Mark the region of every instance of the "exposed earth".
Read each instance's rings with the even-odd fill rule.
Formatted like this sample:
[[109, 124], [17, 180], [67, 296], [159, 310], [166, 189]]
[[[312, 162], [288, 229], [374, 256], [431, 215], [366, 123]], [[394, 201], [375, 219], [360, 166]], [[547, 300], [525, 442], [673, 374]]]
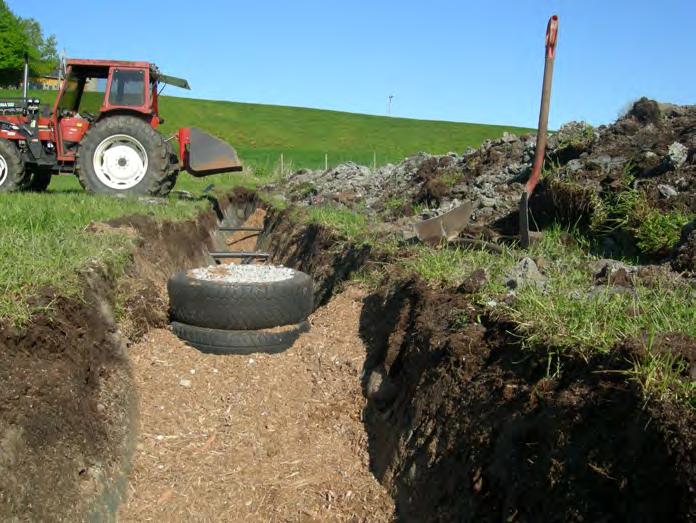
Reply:
[[301, 336], [292, 349], [282, 354], [245, 357], [222, 357], [203, 354], [185, 345], [167, 330], [153, 330], [130, 351], [140, 408], [141, 424], [126, 503], [119, 512], [121, 521], [391, 521], [394, 509], [391, 497], [370, 472], [367, 435], [361, 419], [365, 401], [361, 390], [360, 379], [366, 352], [358, 334], [362, 294], [352, 287], [310, 317], [311, 331]]

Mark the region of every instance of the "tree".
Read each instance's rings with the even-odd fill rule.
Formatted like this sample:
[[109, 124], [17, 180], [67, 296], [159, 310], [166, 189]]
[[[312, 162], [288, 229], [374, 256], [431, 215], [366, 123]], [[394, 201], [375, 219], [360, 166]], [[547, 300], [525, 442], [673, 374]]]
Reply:
[[36, 20], [31, 18], [23, 19], [19, 18], [19, 22], [28, 41], [30, 68], [33, 74], [43, 75], [51, 74], [57, 66], [59, 60], [56, 48], [56, 39], [54, 34], [44, 39], [40, 25]]
[[7, 6], [4, 0], [0, 0], [0, 85], [15, 85], [21, 81], [24, 63], [24, 56], [28, 54], [31, 73], [41, 75], [49, 74], [58, 66], [58, 58], [55, 36], [44, 37], [40, 24], [32, 18], [23, 19], [14, 15]]

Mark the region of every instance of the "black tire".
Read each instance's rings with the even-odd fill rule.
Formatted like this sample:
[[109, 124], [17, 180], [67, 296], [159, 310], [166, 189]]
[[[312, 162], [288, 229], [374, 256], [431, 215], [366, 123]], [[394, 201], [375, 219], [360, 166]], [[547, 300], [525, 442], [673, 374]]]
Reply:
[[[116, 116], [108, 116], [98, 122], [88, 130], [80, 145], [77, 155], [76, 171], [81, 184], [89, 192], [117, 195], [166, 196], [170, 192], [174, 185], [178, 171], [172, 161], [172, 152], [171, 148], [161, 135], [142, 119], [134, 116], [120, 115]], [[100, 144], [112, 136], [123, 135], [138, 142], [142, 147], [147, 157], [147, 169], [144, 175], [137, 184], [131, 187], [121, 188], [110, 186], [100, 179], [95, 171], [94, 162], [94, 157]]]
[[222, 330], [199, 327], [177, 322], [172, 322], [172, 330], [177, 336], [202, 352], [213, 354], [238, 355], [246, 355], [254, 353], [276, 353], [281, 352], [291, 347], [303, 332], [307, 332], [309, 328], [308, 322], [304, 321], [298, 324], [278, 331], [248, 330]]
[[28, 184], [25, 188], [25, 190], [36, 192], [41, 192], [45, 191], [48, 187], [52, 178], [51, 173], [47, 172], [32, 172], [30, 175]]
[[180, 272], [173, 275], [168, 283], [171, 317], [175, 321], [206, 328], [230, 330], [254, 330], [301, 323], [313, 311], [313, 283], [311, 277], [304, 273], [297, 271], [293, 277], [282, 281], [245, 283], [215, 282], [190, 278], [186, 272]]
[[24, 161], [19, 150], [15, 144], [10, 141], [4, 139], [0, 139], [0, 192], [14, 192], [24, 190], [29, 182], [29, 174], [26, 170]]

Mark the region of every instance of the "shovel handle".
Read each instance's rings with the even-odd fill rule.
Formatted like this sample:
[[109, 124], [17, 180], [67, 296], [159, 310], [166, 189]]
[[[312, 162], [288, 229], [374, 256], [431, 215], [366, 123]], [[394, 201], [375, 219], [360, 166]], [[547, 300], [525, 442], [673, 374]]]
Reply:
[[531, 175], [525, 187], [527, 194], [531, 195], [539, 180], [544, 161], [547, 139], [547, 133], [553, 71], [558, 33], [558, 18], [555, 14], [549, 20], [546, 33], [546, 44], [545, 63], [543, 83], [535, 156]]
[[547, 25], [546, 38], [546, 56], [551, 59], [555, 58], [555, 53], [558, 34], [558, 15], [553, 15], [549, 20]]

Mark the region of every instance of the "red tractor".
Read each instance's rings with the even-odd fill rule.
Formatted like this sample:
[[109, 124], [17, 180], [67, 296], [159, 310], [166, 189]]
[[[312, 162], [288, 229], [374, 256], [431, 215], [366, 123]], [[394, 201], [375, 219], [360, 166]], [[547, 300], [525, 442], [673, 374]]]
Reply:
[[[166, 196], [173, 187], [180, 169], [184, 169], [196, 177], [223, 172], [240, 171], [242, 167], [235, 151], [226, 143], [195, 128], [183, 128], [167, 140], [156, 130], [162, 122], [158, 110], [158, 84], [168, 84], [189, 89], [188, 81], [159, 73], [155, 65], [143, 62], [71, 59], [67, 61], [65, 78], [52, 109], [26, 97], [26, 72], [25, 77], [25, 94], [22, 99], [0, 99], [0, 192], [46, 189], [53, 174], [76, 174], [81, 184], [87, 191], [115, 195], [139, 195]], [[178, 142], [178, 157], [170, 142], [175, 138]]]

